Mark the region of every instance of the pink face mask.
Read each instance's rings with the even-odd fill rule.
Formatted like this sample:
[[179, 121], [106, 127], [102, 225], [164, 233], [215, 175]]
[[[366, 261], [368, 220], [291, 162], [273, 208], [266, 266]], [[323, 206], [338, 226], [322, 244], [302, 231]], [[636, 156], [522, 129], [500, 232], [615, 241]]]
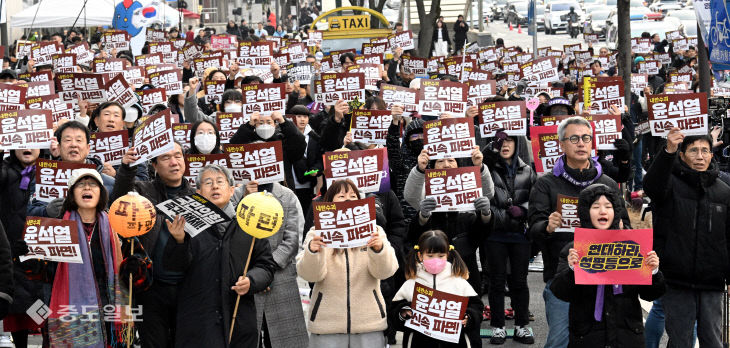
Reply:
[[437, 258], [431, 258], [433, 259], [423, 260], [423, 264], [426, 271], [431, 274], [436, 275], [440, 273], [444, 270], [447, 261], [445, 259]]

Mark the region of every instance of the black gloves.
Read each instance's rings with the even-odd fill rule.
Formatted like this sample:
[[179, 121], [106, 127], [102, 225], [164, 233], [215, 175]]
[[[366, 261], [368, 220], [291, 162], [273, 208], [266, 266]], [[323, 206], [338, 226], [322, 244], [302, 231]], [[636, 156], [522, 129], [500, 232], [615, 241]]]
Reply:
[[614, 155], [619, 161], [629, 161], [631, 154], [631, 147], [627, 140], [623, 139], [617, 139], [614, 141], [614, 145], [616, 148]]

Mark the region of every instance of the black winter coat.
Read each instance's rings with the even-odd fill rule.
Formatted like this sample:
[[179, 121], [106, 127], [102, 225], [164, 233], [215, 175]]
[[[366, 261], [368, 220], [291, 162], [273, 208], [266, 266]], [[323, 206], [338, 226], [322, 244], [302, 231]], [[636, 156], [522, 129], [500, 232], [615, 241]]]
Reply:
[[[10, 305], [13, 301], [14, 289], [13, 265], [10, 247], [6, 234], [2, 226], [0, 224], [0, 319], [2, 319], [10, 308]], [[6, 304], [1, 302], [3, 301], [7, 302]]]
[[[270, 285], [277, 266], [272, 256], [268, 240], [264, 239], [256, 239], [243, 232], [234, 218], [226, 227], [217, 225], [212, 227], [193, 238], [186, 235], [185, 242], [181, 244], [172, 241], [166, 245], [164, 260], [165, 266], [171, 270], [187, 272], [178, 288], [178, 298], [176, 338], [176, 347], [256, 347], [258, 335], [254, 294], [264, 290]], [[231, 288], [242, 274], [252, 242], [254, 244], [249, 267], [246, 276], [250, 279], [251, 283], [248, 293], [240, 297], [233, 338], [229, 346], [228, 341], [230, 326], [237, 295]]]
[[[514, 176], [510, 177], [507, 163], [500, 159], [488, 164], [494, 184], [495, 194], [491, 201], [492, 218], [491, 222], [491, 231], [488, 237], [490, 241], [513, 243], [524, 243], [528, 242], [526, 231], [527, 212], [530, 192], [536, 180], [536, 174], [529, 165], [524, 163], [518, 156], [513, 156], [517, 161], [514, 171]], [[524, 215], [520, 218], [514, 218], [506, 212], [512, 206], [520, 206]]]
[[409, 174], [413, 167], [417, 165], [417, 158], [423, 146], [419, 146], [416, 153], [409, 146], [408, 140], [411, 134], [424, 132], [422, 126], [423, 122], [419, 119], [415, 119], [405, 127], [402, 145], [400, 134], [400, 125], [395, 125], [391, 123], [386, 138], [386, 144], [391, 174], [391, 188], [399, 199], [405, 217], [406, 225], [417, 214], [417, 210], [410, 206], [404, 198], [403, 193], [404, 187]]
[[[293, 162], [291, 167], [287, 167], [287, 177], [290, 175], [296, 178], [298, 182], [303, 183], [309, 182], [314, 189], [317, 180], [315, 176], [305, 176], [304, 174], [308, 171], [315, 169], [319, 170], [318, 175], [323, 175], [324, 171], [323, 166], [322, 150], [320, 144], [320, 136], [312, 130], [308, 135], [309, 139], [306, 145], [306, 157], [303, 157], [298, 160]], [[294, 185], [289, 187], [294, 188]]]
[[651, 199], [653, 207], [654, 247], [661, 261], [660, 266], [668, 284], [681, 287], [703, 290], [722, 290], [730, 276], [730, 197], [730, 187], [717, 178], [718, 172], [717, 165], [714, 160], [706, 172], [698, 172], [691, 169], [674, 154], [669, 154], [663, 148], [656, 156], [644, 179], [644, 190]]
[[[449, 32], [448, 30], [444, 25], [440, 30], [442, 31], [442, 40], [448, 43], [448, 45], [451, 45], [451, 42], [449, 38]], [[435, 27], [437, 28], [434, 28], [432, 40], [433, 42], [437, 42], [438, 40], [438, 36], [439, 28]]]
[[346, 134], [349, 130], [351, 119], [351, 114], [346, 114], [341, 122], [336, 122], [334, 115], [328, 116], [321, 123], [318, 133], [321, 137], [321, 147], [324, 152], [330, 152], [343, 147], [343, 141]]
[[431, 230], [441, 230], [448, 236], [450, 242], [463, 258], [467, 258], [474, 255], [487, 229], [487, 225], [483, 223], [479, 214], [472, 211], [467, 212], [434, 212], [426, 224], [421, 227], [418, 216], [413, 218], [409, 227], [407, 240], [410, 245], [416, 245], [420, 236], [425, 232]]
[[[255, 128], [248, 123], [242, 124], [230, 140], [230, 144], [246, 144], [258, 141], [274, 141], [281, 140], [282, 144], [284, 168], [289, 168], [293, 163], [302, 159], [307, 146], [304, 136], [296, 127], [293, 122], [287, 119], [283, 123], [279, 124], [276, 133], [269, 139], [263, 139], [256, 134]], [[288, 187], [295, 187], [294, 181], [290, 171], [286, 171], [285, 178]]]
[[15, 155], [13, 150], [8, 158], [0, 162], [0, 195], [3, 199], [0, 202], [0, 219], [7, 235], [9, 242], [22, 240], [23, 229], [24, 229], [28, 205], [28, 201], [32, 192], [28, 190], [21, 190], [19, 187], [21, 179], [21, 173], [24, 168]]

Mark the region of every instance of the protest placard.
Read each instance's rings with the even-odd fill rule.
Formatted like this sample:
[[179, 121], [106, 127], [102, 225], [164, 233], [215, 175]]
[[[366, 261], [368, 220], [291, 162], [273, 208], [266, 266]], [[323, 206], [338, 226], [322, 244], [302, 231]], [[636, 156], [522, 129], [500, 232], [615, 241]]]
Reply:
[[314, 31], [310, 30], [307, 37], [306, 42], [307, 46], [310, 47], [321, 46], [323, 42], [323, 32], [321, 31]]
[[63, 53], [61, 54], [53, 54], [52, 59], [53, 70], [58, 73], [59, 72], [76, 72], [76, 55], [71, 53]]
[[139, 157], [137, 161], [133, 162], [130, 166], [134, 166], [170, 151], [174, 150], [174, 144], [171, 124], [171, 118], [170, 109], [166, 109], [156, 114], [149, 117], [142, 122], [134, 131], [134, 141], [133, 145]]
[[387, 110], [354, 110], [351, 117], [350, 132], [352, 133], [353, 141], [357, 141], [369, 144], [376, 144], [385, 145], [388, 129], [392, 123], [393, 118], [391, 112]]
[[360, 247], [365, 246], [376, 231], [376, 222], [375, 197], [369, 197], [362, 199], [353, 201], [335, 202], [323, 202], [313, 201], [314, 221], [314, 228], [328, 248], [341, 249]]
[[137, 55], [134, 57], [135, 65], [143, 67], [149, 65], [156, 65], [165, 63], [163, 59], [162, 53], [149, 53], [147, 54]]
[[223, 146], [224, 152], [228, 154], [229, 167], [237, 183], [244, 184], [251, 180], [255, 180], [260, 184], [264, 184], [278, 182], [285, 180], [284, 172], [282, 142], [280, 141], [270, 141], [272, 142], [254, 143], [242, 145], [238, 144], [227, 144]]
[[461, 336], [462, 324], [468, 304], [469, 298], [435, 290], [420, 283], [416, 282], [411, 303], [412, 317], [405, 322], [405, 326], [424, 335], [437, 340], [455, 343], [459, 343]]
[[143, 109], [145, 113], [149, 113], [151, 107], [157, 104], [164, 104], [167, 100], [167, 91], [163, 88], [155, 88], [142, 90], [136, 92], [140, 98]]
[[465, 211], [474, 211], [474, 199], [482, 196], [482, 186], [480, 168], [475, 166], [467, 167], [445, 169], [426, 169], [425, 177], [426, 181], [425, 186], [425, 196], [436, 200], [437, 206], [434, 212]]
[[413, 113], [418, 111], [418, 91], [415, 89], [387, 84], [381, 84], [380, 95], [383, 100], [386, 104], [386, 110], [392, 110], [393, 105], [401, 105], [404, 109], [403, 116], [409, 116]]
[[0, 148], [5, 150], [14, 149], [49, 149], [53, 135], [53, 120], [51, 110], [31, 109], [26, 110], [10, 110], [0, 112]]
[[638, 54], [646, 54], [650, 53], [653, 49], [653, 44], [651, 43], [651, 39], [647, 38], [631, 38], [631, 52]]
[[34, 97], [49, 96], [55, 94], [55, 84], [51, 81], [40, 81], [36, 82], [19, 82], [15, 85], [27, 87], [26, 98]]
[[673, 47], [674, 51], [685, 51], [689, 49], [690, 43], [689, 45], [689, 40], [686, 38], [679, 38], [677, 39], [673, 39], [671, 40]]
[[33, 41], [25, 40], [17, 40], [17, 41], [15, 49], [15, 55], [19, 60], [30, 56], [31, 49], [32, 45], [34, 42]]
[[53, 81], [52, 72], [49, 70], [41, 70], [43, 71], [29, 72], [18, 74], [18, 79], [22, 80], [26, 80], [32, 82], [42, 82]]
[[151, 84], [159, 88], [164, 88], [167, 94], [168, 95], [183, 94], [182, 69], [174, 69], [176, 70], [159, 71], [149, 74], [148, 75]]
[[467, 81], [468, 91], [468, 106], [472, 106], [477, 105], [481, 103], [486, 99], [492, 97], [496, 95], [496, 80], [471, 80]]
[[209, 104], [221, 104], [223, 92], [225, 91], [225, 87], [226, 81], [222, 80], [205, 80], [204, 82], [205, 94], [205, 102]]
[[526, 135], [527, 125], [527, 117], [525, 103], [524, 101], [501, 101], [497, 102], [489, 102], [478, 105], [479, 111], [479, 126], [481, 137], [491, 137], [495, 136], [498, 129], [503, 129], [509, 136], [522, 136]]
[[184, 180], [186, 180], [191, 187], [196, 187], [196, 179], [203, 168], [208, 165], [213, 164], [218, 165], [225, 168], [229, 168], [228, 161], [228, 154], [224, 153], [217, 154], [188, 154], [184, 155], [185, 163], [185, 170], [183, 176]]
[[357, 64], [351, 65], [345, 69], [347, 73], [362, 73], [364, 76], [365, 85], [365, 89], [373, 91], [378, 91], [377, 83], [382, 79], [381, 72], [382, 69], [380, 65], [365, 63], [361, 64]]
[[632, 73], [631, 76], [631, 92], [637, 94], [638, 96], [640, 92], [644, 92], [643, 91], [648, 85], [648, 74], [636, 74]]
[[25, 102], [27, 95], [27, 88], [19, 85], [6, 83], [0, 83], [0, 111], [16, 110], [25, 109]]
[[183, 57], [184, 61], [191, 61], [196, 58], [201, 57], [206, 47], [195, 44], [194, 42], [189, 41], [184, 44], [182, 49]]
[[653, 59], [658, 61], [663, 65], [669, 66], [672, 62], [672, 58], [670, 54], [666, 52], [662, 53], [658, 52], [653, 52]]
[[542, 174], [551, 172], [556, 162], [563, 153], [557, 132], [558, 125], [552, 125], [548, 126], [534, 126], [530, 127], [531, 141], [533, 153], [536, 158], [534, 162], [537, 174]]
[[216, 50], [234, 50], [238, 48], [238, 43], [237, 36], [231, 35], [219, 34], [221, 35], [212, 35], [210, 45], [211, 43], [211, 49]]
[[361, 47], [361, 52], [364, 54], [374, 54], [385, 55], [386, 52], [388, 47], [388, 43], [363, 43]]
[[63, 54], [63, 44], [53, 41], [42, 41], [31, 44], [30, 59], [34, 60], [36, 67], [45, 66], [52, 66], [52, 59], [53, 55], [59, 54]]
[[404, 51], [414, 49], [415, 47], [414, 43], [413, 34], [409, 29], [405, 31], [397, 32], [393, 34], [388, 35], [389, 47], [393, 50], [398, 47], [403, 49]]
[[107, 101], [107, 94], [102, 75], [91, 73], [64, 73], [56, 75], [56, 89], [65, 101], [74, 101], [78, 99], [88, 100], [91, 103], [102, 103]]
[[315, 101], [324, 103], [324, 105], [335, 105], [336, 101], [341, 99], [349, 103], [355, 100], [365, 103], [365, 77], [363, 73], [327, 73], [321, 75], [321, 80], [315, 80]]
[[98, 73], [113, 72], [121, 72], [128, 68], [130, 62], [126, 59], [118, 58], [95, 58], [92, 62], [92, 67], [93, 71]]
[[462, 83], [440, 80], [422, 80], [419, 92], [419, 114], [424, 115], [439, 116], [443, 113], [450, 113], [456, 117], [461, 117], [465, 114], [468, 95], [468, 86]]
[[580, 220], [578, 214], [578, 197], [575, 197], [559, 194], [557, 195], [556, 212], [561, 213], [561, 219], [562, 219], [560, 227], [556, 228], [554, 232], [574, 232], [575, 228], [580, 227]]
[[74, 110], [73, 103], [64, 102], [62, 98], [57, 94], [53, 93], [52, 95], [37, 97], [30, 97], [26, 99], [26, 105], [27, 109], [35, 109], [50, 110], [52, 114], [52, 122], [58, 122], [61, 118], [73, 119], [75, 115]]
[[706, 93], [686, 93], [684, 94], [667, 94], [653, 95], [647, 98], [648, 113], [652, 136], [666, 136], [672, 128], [677, 127], [681, 129], [684, 135], [704, 135], [708, 134], [708, 101]]
[[239, 65], [259, 69], [269, 69], [273, 58], [271, 57], [274, 53], [274, 42], [266, 41], [243, 41], [239, 43], [239, 50], [238, 61]]
[[23, 232], [23, 239], [28, 247], [28, 251], [25, 255], [19, 256], [20, 263], [30, 259], [38, 259], [53, 262], [78, 263], [83, 263], [82, 257], [80, 251], [77, 221], [57, 219], [54, 218], [27, 216]]
[[298, 81], [300, 85], [309, 85], [314, 73], [314, 68], [311, 63], [305, 62], [301, 62], [297, 63], [292, 63], [285, 65], [289, 82], [293, 83]]
[[614, 144], [615, 140], [622, 138], [622, 131], [621, 115], [592, 115], [592, 120], [594, 135], [595, 150], [616, 150]]
[[417, 77], [426, 77], [428, 70], [428, 64], [429, 60], [426, 58], [416, 57], [408, 55], [404, 55], [400, 58], [402, 59], [403, 68], [405, 72], [414, 74]]
[[593, 78], [584, 77], [582, 87], [582, 93], [579, 93], [579, 100], [589, 105], [583, 109], [588, 109], [591, 114], [609, 114], [611, 104], [617, 106], [619, 110], [623, 110], [624, 104], [624, 84], [621, 78], [616, 79], [612, 78], [609, 80], [603, 77]]
[[171, 220], [178, 216], [184, 217], [185, 221], [184, 229], [192, 238], [216, 224], [230, 221], [230, 218], [218, 207], [212, 202], [199, 194], [195, 193], [194, 194], [175, 198], [159, 203], [156, 207]]
[[175, 141], [181, 143], [183, 147], [183, 152], [187, 152], [190, 148], [191, 144], [191, 137], [192, 123], [173, 123], [172, 126], [173, 133], [173, 137]]
[[73, 163], [65, 161], [59, 161], [43, 159], [40, 158], [36, 160], [36, 167], [35, 176], [36, 180], [35, 191], [35, 198], [39, 201], [49, 203], [53, 200], [59, 198], [65, 198], [68, 193], [68, 182], [74, 170], [84, 168], [96, 170], [96, 165], [90, 164]]
[[94, 58], [94, 53], [90, 49], [88, 42], [84, 42], [67, 48], [65, 50], [66, 53], [71, 53], [75, 55], [77, 63], [84, 66], [89, 67]]
[[89, 157], [98, 159], [102, 163], [109, 163], [112, 165], [120, 165], [123, 157], [129, 146], [129, 132], [126, 130], [119, 130], [121, 131], [101, 132], [97, 132], [91, 133]]
[[644, 73], [650, 75], [655, 75], [659, 73], [659, 70], [661, 66], [660, 62], [652, 59], [652, 60], [639, 61], [637, 65], [638, 73]]
[[138, 103], [138, 98], [133, 88], [132, 89], [124, 77], [123, 74], [119, 74], [108, 82], [106, 86], [107, 96], [109, 101], [114, 101], [119, 103], [125, 108], [132, 106], [134, 104]]
[[521, 78], [527, 79], [529, 84], [545, 84], [558, 81], [559, 77], [558, 74], [556, 61], [553, 58], [547, 57], [545, 58], [540, 58], [536, 60], [530, 61], [524, 64], [520, 65]]
[[202, 78], [206, 69], [211, 68], [215, 68], [220, 69], [223, 65], [223, 61], [221, 57], [201, 57], [193, 59], [193, 66], [197, 77]]
[[246, 115], [242, 113], [216, 113], [216, 123], [219, 131], [221, 144], [228, 144], [230, 140], [237, 131], [242, 125], [250, 121], [250, 116]]
[[151, 28], [147, 28], [145, 33], [146, 37], [146, 41], [151, 42], [149, 43], [164, 41], [166, 40], [166, 33], [164, 30], [160, 30]]
[[429, 158], [432, 160], [446, 158], [453, 158], [470, 157], [473, 150], [476, 145], [474, 137], [475, 133], [473, 123], [471, 119], [463, 118], [447, 118], [438, 120], [430, 121], [425, 122], [423, 126], [424, 132], [424, 149], [428, 151]]
[[364, 150], [328, 152], [323, 155], [324, 173], [326, 179], [327, 185], [331, 185], [335, 180], [350, 179], [355, 183], [360, 191], [364, 193], [379, 192], [387, 192], [390, 188], [389, 166], [387, 160], [387, 152], [385, 148]]
[[598, 34], [589, 34], [585, 33], [583, 34], [584, 40], [584, 42], [588, 44], [597, 44], [599, 41]]
[[286, 83], [273, 83], [271, 84], [254, 84], [242, 86], [243, 104], [243, 114], [249, 119], [256, 111], [262, 116], [267, 116], [277, 111], [283, 115], [285, 111], [286, 101]]
[[669, 82], [673, 83], [678, 82], [684, 82], [691, 83], [692, 81], [692, 73], [681, 73], [675, 72], [669, 74]]
[[623, 230], [605, 230], [576, 228], [574, 235], [574, 247], [578, 252], [579, 260], [574, 270], [576, 284], [587, 285], [606, 285], [610, 284], [631, 285], [652, 285], [652, 270], [645, 262], [648, 253], [653, 250], [653, 229]]

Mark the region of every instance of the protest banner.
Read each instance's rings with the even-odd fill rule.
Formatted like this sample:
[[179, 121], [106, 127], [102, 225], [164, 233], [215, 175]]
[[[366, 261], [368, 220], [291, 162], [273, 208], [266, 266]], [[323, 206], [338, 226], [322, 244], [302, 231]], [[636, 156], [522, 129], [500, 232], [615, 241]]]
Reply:
[[185, 220], [184, 230], [193, 238], [200, 233], [217, 224], [230, 221], [230, 218], [222, 210], [209, 200], [194, 192], [192, 195], [173, 198], [158, 204], [156, 207], [164, 214], [172, 220], [177, 216], [182, 216]]
[[18, 86], [23, 86], [27, 88], [26, 96], [27, 98], [34, 97], [49, 96], [55, 94], [55, 84], [51, 81], [39, 81], [37, 82], [19, 82], [15, 84]]
[[124, 77], [123, 74], [119, 74], [108, 82], [105, 88], [107, 93], [108, 100], [117, 102], [126, 108], [138, 103], [138, 97], [133, 88], [132, 89]]
[[229, 166], [236, 182], [241, 184], [245, 184], [250, 180], [255, 180], [260, 184], [264, 184], [278, 182], [285, 180], [284, 172], [282, 143], [280, 140], [260, 143], [254, 143], [242, 145], [238, 144], [227, 144], [223, 146], [224, 152], [228, 154]]
[[286, 47], [286, 52], [288, 56], [288, 63], [298, 63], [305, 62], [308, 54], [308, 51], [305, 44], [301, 43], [291, 44]]
[[361, 110], [353, 110], [351, 118], [350, 131], [352, 134], [353, 141], [369, 144], [376, 144], [385, 145], [388, 129], [392, 123], [393, 118], [391, 112], [387, 110]]
[[583, 110], [588, 109], [591, 114], [609, 114], [611, 104], [617, 106], [619, 110], [623, 110], [624, 104], [624, 84], [622, 78], [610, 79], [601, 77], [595, 78], [584, 77], [582, 87], [582, 93], [579, 93], [579, 101], [583, 102], [589, 106], [583, 106]]
[[102, 75], [91, 73], [65, 73], [56, 75], [56, 89], [65, 101], [74, 101], [78, 99], [88, 100], [91, 103], [102, 103], [107, 101], [107, 95]]
[[645, 262], [648, 253], [653, 250], [653, 229], [623, 230], [605, 230], [576, 228], [574, 235], [574, 248], [578, 251], [579, 261], [574, 270], [576, 284], [585, 285], [652, 285], [652, 270]]
[[58, 122], [61, 118], [73, 119], [75, 115], [73, 103], [64, 102], [62, 98], [57, 94], [52, 94], [52, 95], [37, 97], [29, 97], [26, 101], [26, 105], [27, 109], [33, 109], [50, 110], [52, 114], [52, 122]]
[[594, 135], [595, 150], [616, 150], [614, 143], [616, 139], [622, 139], [622, 130], [621, 115], [592, 115], [592, 120]]
[[525, 111], [525, 101], [500, 101], [498, 102], [489, 102], [478, 105], [479, 111], [479, 126], [481, 137], [492, 137], [496, 135], [498, 129], [503, 129], [509, 136], [522, 136], [526, 135], [527, 125], [527, 115]]
[[474, 106], [484, 102], [485, 99], [492, 97], [496, 95], [496, 80], [471, 80], [467, 81], [468, 91], [468, 97], [467, 101], [469, 106]]
[[455, 343], [459, 343], [461, 336], [462, 324], [468, 304], [469, 297], [455, 295], [433, 289], [420, 283], [416, 282], [411, 303], [412, 317], [407, 320], [404, 325], [409, 328], [424, 335], [437, 340]]
[[365, 85], [365, 89], [373, 91], [378, 91], [377, 83], [381, 80], [382, 76], [381, 73], [382, 69], [380, 65], [365, 63], [361, 64], [357, 64], [351, 65], [345, 69], [347, 73], [362, 73], [364, 76]]
[[463, 118], [448, 118], [437, 120], [425, 122], [423, 126], [424, 132], [424, 149], [426, 149], [431, 160], [446, 158], [453, 158], [470, 157], [473, 150], [476, 145], [474, 137], [475, 135], [473, 123], [471, 119]]
[[312, 79], [315, 72], [314, 68], [311, 63], [305, 62], [301, 62], [297, 63], [292, 63], [285, 65], [289, 82], [293, 83], [298, 81], [300, 85], [309, 85]]
[[388, 39], [389, 47], [393, 50], [398, 47], [404, 50], [404, 51], [409, 50], [415, 49], [413, 34], [410, 30], [405, 30], [407, 31], [403, 31], [388, 35]]
[[383, 100], [386, 104], [386, 110], [392, 110], [393, 105], [401, 105], [404, 109], [403, 116], [409, 116], [413, 113], [418, 111], [418, 91], [415, 89], [387, 84], [381, 84], [380, 95]]
[[65, 161], [59, 161], [43, 159], [40, 158], [36, 160], [36, 167], [35, 176], [36, 180], [35, 191], [35, 198], [39, 201], [49, 203], [53, 200], [59, 198], [65, 198], [68, 193], [68, 182], [74, 170], [83, 168], [96, 169], [96, 165], [92, 164], [87, 164], [73, 163]]
[[578, 197], [575, 197], [559, 194], [557, 195], [556, 212], [561, 213], [561, 219], [562, 219], [560, 227], [556, 228], [554, 232], [574, 232], [575, 228], [580, 227], [580, 220], [578, 214]]
[[285, 111], [287, 94], [286, 93], [286, 83], [274, 83], [272, 84], [254, 84], [242, 86], [243, 104], [243, 113], [245, 117], [250, 118], [256, 111], [262, 116], [267, 116], [277, 111], [283, 115]]
[[76, 72], [76, 55], [69, 53], [62, 53], [60, 54], [53, 54], [52, 59], [53, 70], [58, 73], [61, 72]]
[[0, 146], [3, 150], [18, 149], [49, 149], [53, 138], [53, 122], [51, 110], [33, 109], [26, 110], [10, 110], [0, 112]]
[[19, 256], [20, 263], [30, 259], [36, 259], [53, 262], [78, 263], [83, 263], [82, 257], [80, 251], [79, 237], [76, 221], [57, 219], [54, 218], [27, 216], [23, 232], [23, 239], [28, 247], [28, 252], [24, 255]]
[[433, 198], [437, 201], [437, 206], [434, 212], [465, 211], [474, 211], [474, 200], [482, 195], [482, 187], [480, 167], [474, 166], [466, 167], [447, 169], [426, 169], [425, 178], [425, 197], [429, 198]]
[[335, 180], [350, 179], [355, 183], [360, 191], [364, 193], [381, 192], [387, 192], [390, 188], [389, 166], [388, 162], [387, 152], [385, 148], [374, 149], [354, 151], [344, 151], [328, 152], [323, 155], [324, 173], [327, 185], [331, 185]]
[[41, 70], [43, 71], [29, 72], [18, 74], [18, 79], [22, 80], [26, 80], [30, 82], [41, 82], [54, 81], [52, 76], [52, 72], [49, 70]]
[[684, 94], [668, 94], [652, 95], [647, 98], [648, 113], [652, 136], [666, 136], [672, 128], [677, 127], [681, 129], [684, 135], [704, 135], [708, 134], [708, 101], [706, 93], [686, 93]]
[[63, 45], [54, 41], [42, 41], [31, 44], [30, 59], [34, 60], [36, 67], [45, 66], [52, 66], [53, 61], [52, 56], [58, 54], [63, 54]]
[[163, 88], [154, 88], [150, 89], [140, 90], [136, 92], [140, 98], [143, 109], [145, 113], [149, 113], [151, 107], [157, 104], [164, 104], [167, 100], [167, 91]]
[[429, 61], [427, 58], [416, 57], [408, 55], [404, 55], [400, 58], [402, 59], [403, 68], [406, 73], [411, 73], [419, 77], [425, 77], [428, 71]]
[[541, 174], [551, 172], [558, 158], [564, 154], [560, 146], [559, 138], [557, 132], [558, 125], [552, 125], [550, 126], [534, 126], [530, 127], [530, 133], [532, 141], [532, 149], [536, 159], [534, 162], [537, 174]]
[[183, 152], [187, 152], [190, 148], [191, 144], [191, 137], [192, 123], [172, 123], [173, 137], [175, 141], [181, 143], [183, 147]]
[[238, 61], [239, 65], [259, 69], [269, 69], [272, 61], [272, 56], [274, 53], [274, 42], [266, 41], [243, 41], [239, 43], [239, 50]]
[[365, 246], [377, 229], [376, 222], [375, 197], [368, 197], [363, 199], [353, 201], [335, 202], [322, 202], [314, 201], [312, 202], [314, 214], [314, 226], [315, 230], [321, 237], [327, 248], [340, 249], [352, 248]]
[[220, 136], [220, 140], [221, 144], [228, 144], [230, 140], [240, 127], [246, 123], [250, 121], [250, 116], [242, 113], [216, 113], [216, 124], [218, 128]]
[[134, 140], [133, 145], [139, 157], [137, 161], [133, 162], [130, 166], [134, 166], [170, 151], [174, 150], [174, 144], [171, 123], [171, 118], [170, 109], [165, 109], [157, 114], [149, 117], [142, 122], [134, 131]]
[[527, 62], [527, 63], [520, 65], [521, 78], [527, 79], [529, 84], [542, 84], [542, 85], [558, 81], [559, 77], [558, 74], [556, 61], [552, 58], [546, 57]]
[[204, 80], [205, 96], [205, 102], [209, 104], [221, 104], [223, 92], [225, 91], [225, 87], [226, 81], [222, 80], [218, 81], [214, 80]]
[[196, 187], [196, 179], [203, 168], [210, 164], [215, 164], [229, 169], [228, 160], [228, 154], [224, 153], [220, 153], [218, 154], [188, 154], [184, 155], [185, 163], [186, 167], [183, 176], [184, 180], [186, 180], [191, 187]]
[[450, 113], [456, 117], [461, 117], [465, 114], [468, 95], [468, 86], [462, 83], [440, 80], [422, 80], [419, 92], [419, 114], [424, 115], [439, 116], [443, 113]]
[[363, 73], [327, 73], [321, 75], [321, 80], [315, 80], [315, 101], [321, 102], [325, 105], [335, 105], [336, 101], [341, 99], [349, 103], [356, 100], [362, 103], [365, 101], [365, 77]]
[[121, 72], [128, 68], [130, 62], [126, 59], [118, 58], [95, 58], [92, 62], [92, 67], [93, 71], [97, 73], [116, 72]]
[[76, 56], [76, 60], [78, 64], [83, 66], [90, 67], [92, 62], [94, 58], [94, 53], [90, 49], [88, 42], [84, 42], [79, 44], [66, 48], [64, 52], [73, 54]]
[[90, 140], [90, 146], [89, 157], [98, 159], [102, 163], [109, 163], [112, 165], [120, 165], [123, 157], [129, 147], [129, 132], [126, 130], [119, 130], [121, 131], [101, 132], [97, 132], [91, 133]]
[[25, 109], [25, 103], [27, 95], [27, 87], [25, 87], [18, 85], [6, 83], [0, 83], [0, 111], [18, 110]]
[[148, 75], [151, 84], [159, 88], [164, 88], [167, 94], [168, 95], [183, 94], [183, 84], [182, 69], [174, 69], [176, 70], [159, 71], [149, 74]]

